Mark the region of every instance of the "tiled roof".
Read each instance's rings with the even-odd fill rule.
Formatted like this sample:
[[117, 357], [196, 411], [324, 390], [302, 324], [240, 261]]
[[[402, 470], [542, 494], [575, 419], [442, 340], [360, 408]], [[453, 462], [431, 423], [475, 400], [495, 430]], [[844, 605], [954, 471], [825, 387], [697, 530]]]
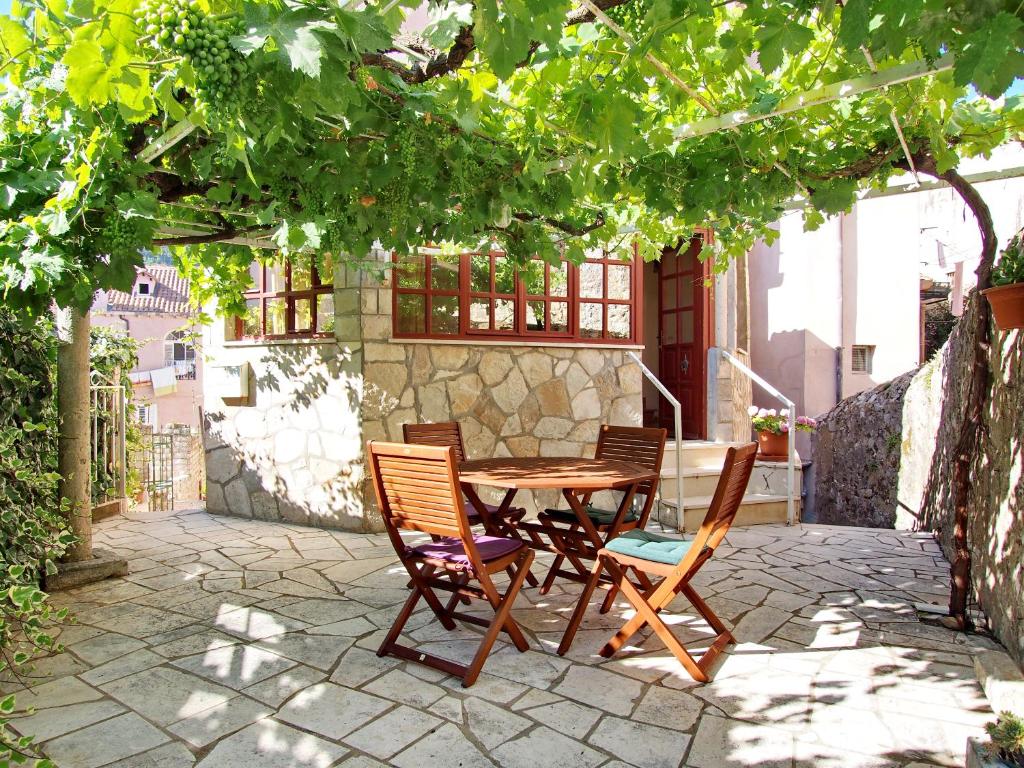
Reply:
[[178, 273], [175, 267], [160, 265], [149, 265], [143, 270], [139, 270], [140, 274], [148, 275], [153, 281], [150, 294], [139, 294], [113, 290], [109, 291], [107, 297], [107, 312], [126, 312], [183, 314], [189, 314], [189, 282]]

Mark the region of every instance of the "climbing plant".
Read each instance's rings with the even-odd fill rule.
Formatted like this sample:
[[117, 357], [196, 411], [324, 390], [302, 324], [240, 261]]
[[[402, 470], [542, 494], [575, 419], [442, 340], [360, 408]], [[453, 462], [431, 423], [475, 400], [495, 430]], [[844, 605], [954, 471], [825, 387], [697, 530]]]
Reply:
[[[253, 242], [285, 251], [326, 250], [359, 258], [375, 244], [406, 250], [426, 241], [470, 244], [493, 239], [520, 262], [533, 255], [582, 257], [583, 249], [629, 234], [649, 259], [700, 224], [714, 225], [724, 258], [744, 253], [757, 236], [768, 236], [784, 200], [805, 197], [810, 227], [850, 205], [864, 184], [882, 184], [896, 170], [947, 173], [961, 156], [983, 152], [1019, 134], [1020, 105], [1001, 96], [1021, 69], [1022, 11], [1013, 0], [790, 0], [786, 2], [710, 3], [699, 0], [527, 0], [430, 3], [425, 19], [416, 0], [312, 0], [290, 4], [234, 0], [16, 0], [10, 18], [0, 18], [0, 73], [7, 87], [0, 101], [0, 279], [8, 302], [31, 314], [45, 312], [52, 302], [87, 306], [96, 288], [129, 286], [141, 247], [172, 246], [201, 299], [217, 294], [226, 310], [239, 312]], [[902, 66], [931, 73], [783, 114], [782, 108], [806, 90], [846, 80], [860, 82]]]
[[[0, 676], [21, 679], [34, 656], [54, 650], [55, 642], [51, 627], [66, 616], [66, 609], [54, 610], [39, 587], [42, 575], [54, 572], [54, 565], [72, 538], [60, 513], [56, 488], [56, 429], [52, 386], [55, 349], [48, 322], [40, 322], [27, 329], [5, 310], [0, 313]], [[0, 698], [0, 767], [35, 755], [31, 737], [17, 736], [5, 725], [16, 704], [14, 694]]]

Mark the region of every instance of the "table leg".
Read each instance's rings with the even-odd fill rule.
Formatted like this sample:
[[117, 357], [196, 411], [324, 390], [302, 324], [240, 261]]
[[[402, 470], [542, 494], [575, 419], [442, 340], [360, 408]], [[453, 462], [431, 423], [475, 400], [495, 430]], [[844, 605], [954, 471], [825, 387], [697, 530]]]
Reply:
[[[462, 490], [480, 516], [483, 525], [488, 535], [514, 538], [526, 542], [513, 524], [506, 523], [506, 516], [517, 493], [517, 489], [511, 488], [507, 490], [496, 512], [492, 515], [487, 509], [486, 505], [480, 498], [472, 484], [468, 483], [461, 483]], [[538, 586], [538, 581], [529, 569], [526, 575], [526, 581], [532, 586]], [[510, 579], [514, 573], [510, 565], [509, 571]]]

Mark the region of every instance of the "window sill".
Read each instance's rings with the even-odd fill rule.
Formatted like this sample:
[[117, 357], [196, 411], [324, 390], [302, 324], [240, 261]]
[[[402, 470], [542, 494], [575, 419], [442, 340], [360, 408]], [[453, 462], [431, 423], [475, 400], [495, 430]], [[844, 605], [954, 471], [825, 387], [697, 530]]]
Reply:
[[242, 348], [276, 346], [297, 346], [331, 344], [336, 344], [340, 343], [334, 335], [326, 336], [295, 338], [246, 339], [236, 340], [225, 340], [223, 344], [224, 348]]
[[644, 350], [646, 345], [631, 343], [612, 343], [597, 341], [593, 342], [581, 341], [552, 341], [541, 338], [535, 339], [528, 339], [516, 338], [507, 341], [489, 338], [479, 339], [399, 338], [392, 337], [387, 342], [393, 344], [418, 344], [456, 346], [520, 347], [547, 347], [576, 349], [580, 348], [618, 350]]

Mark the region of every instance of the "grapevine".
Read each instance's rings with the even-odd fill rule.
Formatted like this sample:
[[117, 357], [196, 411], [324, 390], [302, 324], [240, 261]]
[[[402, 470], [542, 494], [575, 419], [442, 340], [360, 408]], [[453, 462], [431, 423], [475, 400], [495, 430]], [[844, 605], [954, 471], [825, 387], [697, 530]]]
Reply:
[[195, 71], [198, 84], [197, 105], [202, 111], [215, 116], [228, 114], [241, 104], [240, 89], [248, 68], [246, 59], [231, 47], [230, 38], [242, 30], [237, 20], [205, 15], [198, 0], [152, 0], [140, 9], [137, 21], [152, 45], [158, 49], [173, 52], [189, 62]]
[[127, 218], [115, 212], [107, 216], [96, 243], [97, 251], [112, 257], [126, 257], [133, 260], [138, 253], [140, 247], [148, 243], [152, 236], [154, 225], [151, 220], [136, 216]]

